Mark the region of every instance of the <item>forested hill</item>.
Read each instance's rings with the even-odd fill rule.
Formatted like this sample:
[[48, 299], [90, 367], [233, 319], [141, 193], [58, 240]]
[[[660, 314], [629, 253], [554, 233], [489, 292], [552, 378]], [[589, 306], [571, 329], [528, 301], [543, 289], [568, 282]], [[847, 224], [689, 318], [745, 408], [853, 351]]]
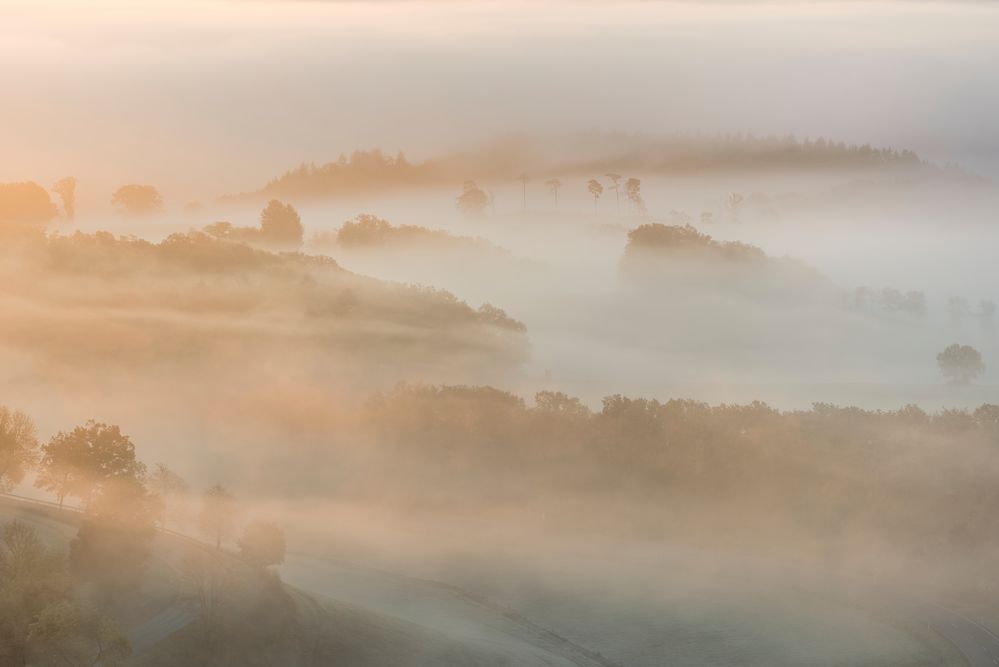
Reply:
[[587, 133], [551, 138], [529, 137], [508, 138], [471, 151], [411, 162], [402, 152], [392, 155], [379, 150], [356, 151], [324, 164], [305, 163], [271, 180], [259, 190], [225, 197], [225, 201], [271, 198], [314, 198], [381, 192], [400, 188], [433, 186], [457, 187], [470, 178], [488, 181], [513, 181], [525, 173], [534, 178], [569, 175], [599, 176], [613, 171], [673, 174], [769, 169], [820, 169], [919, 168], [925, 165], [913, 151], [892, 148], [850, 145], [821, 138], [800, 140], [794, 137], [759, 137], [744, 134], [704, 136], [673, 135], [659, 138], [635, 135], [608, 135]]

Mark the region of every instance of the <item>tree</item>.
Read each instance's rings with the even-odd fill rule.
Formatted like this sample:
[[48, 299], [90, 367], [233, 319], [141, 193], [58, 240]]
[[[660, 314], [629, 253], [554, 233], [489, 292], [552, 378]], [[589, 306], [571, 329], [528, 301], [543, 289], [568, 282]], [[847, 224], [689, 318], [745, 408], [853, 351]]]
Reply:
[[0, 493], [8, 493], [22, 481], [27, 470], [35, 461], [38, 445], [34, 422], [24, 413], [0, 406]]
[[128, 436], [122, 434], [118, 426], [111, 426], [91, 420], [81, 427], [77, 427], [68, 433], [60, 432], [42, 448], [42, 458], [35, 485], [55, 494], [61, 508], [66, 497], [79, 498], [88, 507], [96, 495], [112, 480], [125, 478], [142, 479], [145, 474], [145, 466], [136, 460], [134, 446]]
[[740, 222], [740, 217], [744, 202], [744, 197], [738, 193], [731, 193], [726, 201], [727, 206], [732, 221], [736, 223]]
[[215, 542], [216, 549], [221, 550], [222, 541], [231, 537], [236, 521], [238, 510], [234, 497], [221, 485], [215, 485], [204, 494], [200, 520], [202, 531]]
[[149, 185], [129, 184], [121, 187], [112, 194], [111, 201], [112, 205], [116, 207], [121, 214], [131, 217], [143, 216], [158, 213], [162, 210], [163, 205], [162, 198], [158, 190], [153, 186]]
[[222, 612], [232, 598], [235, 578], [225, 559], [215, 554], [201, 550], [196, 550], [185, 559], [181, 567], [181, 578], [188, 595], [192, 598], [198, 614], [203, 641], [210, 650], [217, 644], [222, 627]]
[[177, 511], [178, 507], [189, 489], [189, 483], [163, 463], [156, 463], [149, 477], [148, 483], [150, 490], [160, 498], [162, 505], [161, 527], [165, 528], [168, 518]]
[[154, 526], [160, 512], [159, 497], [149, 493], [139, 478], [121, 475], [104, 484], [99, 495], [88, 511], [70, 547], [69, 559], [71, 572], [84, 582], [94, 585], [98, 593], [109, 603], [117, 602], [126, 594], [140, 586], [146, 563], [151, 555], [151, 542], [154, 535]]
[[983, 373], [986, 367], [978, 350], [968, 345], [953, 344], [937, 355], [937, 361], [942, 374], [955, 384], [968, 384], [976, 377]]
[[621, 175], [614, 173], [607, 173], [606, 175], [611, 181], [610, 189], [614, 190], [615, 196], [617, 214], [620, 214], [620, 201], [619, 196]]
[[522, 194], [523, 198], [522, 209], [525, 214], [526, 212], [526, 187], [530, 180], [529, 176], [525, 173], [523, 173], [517, 178], [522, 184]]
[[304, 229], [299, 215], [291, 204], [284, 204], [277, 200], [271, 200], [263, 210], [260, 217], [261, 230], [261, 238], [271, 245], [295, 249], [301, 246], [304, 238]]
[[551, 179], [546, 182], [553, 194], [553, 198], [554, 208], [557, 209], [558, 207], [558, 194], [562, 184], [559, 179], [555, 178], [556, 179]]
[[460, 212], [467, 217], [474, 218], [482, 217], [490, 201], [489, 195], [483, 190], [473, 181], [469, 180], [464, 183], [462, 193], [457, 199], [457, 207]]
[[283, 563], [286, 550], [286, 544], [284, 532], [278, 525], [266, 521], [256, 520], [249, 523], [245, 528], [242, 535], [238, 541], [242, 557], [247, 561], [262, 568]]
[[62, 555], [46, 547], [31, 528], [15, 521], [0, 528], [0, 665], [102, 665], [106, 667], [116, 667], [123, 664], [131, 652], [127, 641], [108, 619], [93, 609], [81, 606], [73, 599], [73, 590]]
[[594, 210], [596, 213], [598, 198], [603, 194], [603, 186], [595, 179], [590, 179], [588, 182], [588, 191], [593, 198], [594, 202]]
[[66, 217], [71, 222], [75, 217], [75, 193], [77, 182], [75, 177], [70, 176], [59, 180], [53, 185], [52, 189], [61, 199]]
[[41, 186], [34, 182], [0, 183], [0, 223], [46, 223], [52, 219], [58, 214], [58, 210], [52, 202], [48, 192]]
[[625, 184], [626, 194], [627, 198], [642, 216], [646, 215], [646, 207], [641, 194], [641, 183], [640, 179], [634, 178], [629, 178]]

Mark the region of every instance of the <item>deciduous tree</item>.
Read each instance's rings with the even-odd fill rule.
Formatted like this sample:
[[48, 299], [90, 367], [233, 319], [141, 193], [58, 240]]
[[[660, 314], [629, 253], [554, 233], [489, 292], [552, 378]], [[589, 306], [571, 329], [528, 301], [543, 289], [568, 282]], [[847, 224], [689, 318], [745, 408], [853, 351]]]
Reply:
[[148, 215], [159, 213], [163, 207], [162, 197], [158, 190], [152, 185], [129, 184], [121, 187], [112, 194], [111, 201], [112, 205], [116, 207], [121, 214], [132, 217]]
[[60, 432], [44, 445], [36, 486], [54, 493], [61, 507], [66, 497], [77, 497], [87, 506], [110, 480], [132, 478], [141, 480], [145, 474], [145, 466], [136, 459], [134, 446], [129, 437], [121, 433], [119, 427], [91, 421], [67, 433]]
[[25, 413], [0, 406], [0, 493], [8, 493], [22, 481], [27, 470], [35, 462], [38, 446], [35, 424]]
[[945, 377], [955, 384], [967, 384], [982, 373], [986, 368], [979, 351], [969, 345], [953, 344], [937, 355], [938, 366]]

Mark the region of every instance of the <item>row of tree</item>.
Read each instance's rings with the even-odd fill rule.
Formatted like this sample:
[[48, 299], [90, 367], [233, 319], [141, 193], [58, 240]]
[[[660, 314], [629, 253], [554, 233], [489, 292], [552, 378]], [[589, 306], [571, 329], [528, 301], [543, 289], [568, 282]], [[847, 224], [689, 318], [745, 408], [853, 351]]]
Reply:
[[[924, 316], [928, 310], [925, 293], [921, 291], [911, 291], [905, 292], [889, 287], [877, 289], [866, 286], [856, 287], [850, 304], [856, 309], [868, 312], [878, 310], [887, 313], [904, 313], [919, 317]], [[953, 323], [958, 325], [969, 319], [976, 320], [989, 327], [994, 324], [999, 307], [992, 299], [981, 299], [975, 307], [966, 297], [952, 296], [946, 302], [947, 314]]]
[[[59, 209], [53, 202], [49, 191], [34, 181], [0, 183], [0, 224], [45, 224], [60, 215]], [[114, 191], [111, 196], [111, 203], [121, 215], [136, 217], [160, 213], [163, 208], [163, 199], [158, 189], [151, 185], [139, 184], [126, 184]], [[66, 177], [54, 183], [50, 191], [58, 197], [62, 205], [62, 215], [69, 221], [74, 220], [76, 213], [76, 200], [77, 178]]]
[[[643, 217], [648, 213], [641, 191], [641, 180], [637, 178], [624, 179], [622, 175], [609, 172], [605, 177], [609, 180], [606, 189], [614, 193], [617, 213], [621, 213], [621, 195], [623, 191], [626, 204], [631, 206], [634, 212]], [[462, 192], [456, 199], [457, 208], [463, 215], [473, 218], [482, 217], [488, 208], [493, 207], [494, 201], [493, 194], [483, 189], [473, 180], [467, 180], [463, 185]], [[605, 191], [605, 187], [600, 181], [594, 178], [586, 182], [587, 191], [593, 199], [595, 212], [597, 211], [598, 201]], [[559, 193], [563, 186], [562, 181], [556, 177], [544, 181], [552, 196], [553, 208], [557, 210], [559, 202]], [[527, 212], [527, 186], [532, 180], [527, 174], [521, 174], [517, 179], [522, 185], [522, 211]]]

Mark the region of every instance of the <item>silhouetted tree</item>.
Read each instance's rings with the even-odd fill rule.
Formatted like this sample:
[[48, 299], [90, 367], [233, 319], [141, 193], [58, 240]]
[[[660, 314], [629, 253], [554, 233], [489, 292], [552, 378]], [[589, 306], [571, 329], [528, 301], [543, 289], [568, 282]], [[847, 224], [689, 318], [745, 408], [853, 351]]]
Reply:
[[158, 190], [152, 185], [129, 184], [121, 187], [112, 194], [111, 201], [112, 205], [116, 207], [121, 214], [133, 217], [155, 214], [161, 212], [163, 205], [162, 198]]
[[183, 561], [181, 568], [181, 580], [187, 594], [192, 598], [197, 612], [203, 642], [207, 648], [213, 649], [218, 642], [222, 627], [222, 618], [224, 609], [232, 600], [235, 584], [235, 578], [226, 559], [220, 555], [197, 549]]
[[968, 345], [952, 344], [937, 356], [938, 365], [943, 375], [956, 384], [968, 384], [976, 377], [983, 373], [986, 367], [978, 350]]
[[740, 220], [741, 211], [744, 203], [744, 196], [738, 193], [731, 193], [726, 201], [732, 222], [738, 223]]
[[558, 207], [558, 194], [562, 184], [559, 179], [555, 178], [556, 179], [551, 179], [546, 182], [553, 194], [553, 200], [554, 208], [557, 209]]
[[622, 175], [614, 173], [607, 173], [605, 176], [611, 180], [611, 184], [609, 188], [614, 191], [615, 196], [616, 210], [619, 215], [620, 213], [620, 199], [619, 195], [620, 191], [620, 180]]
[[48, 192], [41, 186], [34, 182], [19, 182], [15, 183], [0, 183], [0, 223], [24, 223], [31, 224], [48, 222], [58, 214], [58, 210], [52, 202]]
[[234, 529], [238, 513], [238, 508], [234, 498], [222, 485], [214, 485], [204, 495], [199, 521], [203, 532], [214, 541], [217, 550], [221, 550], [222, 542], [230, 538]]
[[457, 207], [460, 212], [467, 217], [482, 217], [486, 208], [490, 201], [488, 194], [483, 190], [473, 181], [469, 180], [464, 183], [462, 193], [457, 199]]
[[247, 525], [238, 541], [241, 556], [250, 563], [262, 568], [272, 565], [278, 565], [284, 562], [286, 547], [284, 531], [277, 525], [268, 521], [254, 520]]
[[522, 183], [522, 194], [523, 198], [522, 203], [522, 209], [526, 214], [526, 187], [530, 180], [529, 176], [523, 172], [517, 179]]
[[165, 528], [168, 518], [176, 514], [179, 503], [183, 502], [184, 497], [189, 488], [188, 482], [163, 463], [156, 463], [149, 477], [148, 484], [151, 491], [161, 499], [163, 509], [161, 519], [161, 526]]
[[297, 212], [292, 205], [283, 203], [277, 200], [271, 200], [261, 213], [260, 219], [262, 240], [274, 246], [290, 248], [299, 248], [304, 240], [304, 228]]
[[594, 210], [596, 213], [597, 207], [597, 202], [603, 191], [603, 186], [595, 179], [589, 179], [587, 186], [588, 191], [593, 198], [594, 204]]
[[135, 476], [116, 476], [104, 483], [88, 511], [75, 539], [70, 544], [69, 562], [71, 571], [79, 580], [94, 585], [106, 603], [115, 603], [139, 587], [150, 555], [155, 523], [161, 510], [160, 498], [148, 492], [141, 479]]
[[75, 217], [75, 192], [77, 184], [76, 178], [70, 176], [59, 180], [53, 185], [52, 190], [60, 197], [67, 220], [73, 221]]
[[145, 474], [145, 466], [136, 460], [134, 446], [128, 437], [122, 434], [118, 426], [111, 426], [91, 420], [81, 427], [77, 427], [68, 433], [59, 432], [42, 449], [42, 457], [35, 486], [55, 493], [61, 508], [66, 497], [77, 497], [88, 507], [94, 498], [109, 482], [122, 479], [142, 479]]
[[646, 215], [646, 207], [641, 194], [641, 183], [640, 179], [634, 178], [629, 178], [625, 184], [626, 194], [628, 199], [639, 213], [642, 216]]
[[0, 493], [8, 493], [23, 480], [25, 473], [35, 461], [38, 445], [35, 424], [25, 413], [0, 406]]

